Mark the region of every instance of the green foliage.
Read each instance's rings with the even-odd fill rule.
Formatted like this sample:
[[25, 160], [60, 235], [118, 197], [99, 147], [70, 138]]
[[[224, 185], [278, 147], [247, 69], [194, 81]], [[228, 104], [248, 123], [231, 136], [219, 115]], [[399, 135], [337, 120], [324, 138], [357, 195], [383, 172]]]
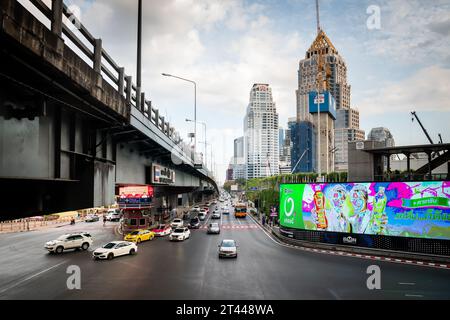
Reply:
[[[287, 174], [263, 178], [249, 179], [245, 184], [246, 197], [254, 203], [257, 199], [259, 202], [259, 211], [268, 215], [270, 212], [271, 206], [279, 207], [279, 190], [280, 184], [287, 183], [312, 183], [317, 181], [318, 174], [314, 173], [297, 173], [293, 174]], [[325, 181], [330, 182], [347, 182], [347, 172], [333, 172], [325, 176]], [[253, 188], [257, 188], [257, 190], [252, 190]]]

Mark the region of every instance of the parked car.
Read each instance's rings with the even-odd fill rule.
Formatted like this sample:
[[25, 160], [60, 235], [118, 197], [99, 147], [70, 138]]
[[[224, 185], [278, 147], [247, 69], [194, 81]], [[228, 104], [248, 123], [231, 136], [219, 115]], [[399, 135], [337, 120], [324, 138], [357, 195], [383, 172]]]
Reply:
[[109, 221], [120, 221], [120, 219], [122, 216], [121, 211], [118, 209], [109, 209], [106, 216], [106, 220]]
[[206, 214], [207, 213], [209, 212], [209, 207], [203, 207], [201, 211], [203, 210]]
[[238, 245], [236, 244], [235, 240], [229, 239], [225, 240], [222, 240], [218, 247], [219, 247], [219, 251], [218, 252], [219, 258], [224, 257], [233, 257], [237, 258], [237, 249]]
[[134, 255], [138, 249], [136, 244], [132, 242], [124, 241], [113, 241], [97, 249], [93, 253], [93, 258], [97, 260], [98, 259], [106, 259], [111, 260], [116, 257], [124, 255]]
[[197, 205], [198, 206], [194, 206], [192, 209], [192, 211], [196, 211], [199, 212], [200, 211], [200, 207]]
[[197, 229], [200, 227], [200, 221], [198, 217], [195, 217], [191, 219], [189, 223], [189, 228], [194, 229], [194, 228]]
[[209, 234], [220, 234], [220, 227], [218, 223], [211, 223], [208, 225], [207, 232]]
[[178, 228], [176, 229], [170, 234], [169, 239], [171, 241], [183, 241], [189, 238], [190, 238], [190, 230], [186, 227], [181, 227], [183, 228]]
[[73, 249], [79, 249], [86, 250], [93, 244], [93, 240], [90, 234], [86, 233], [75, 233], [71, 234], [66, 234], [59, 237], [55, 240], [50, 241], [45, 244], [45, 249], [52, 253], [55, 252], [59, 254], [66, 250]]
[[139, 243], [143, 241], [149, 241], [154, 239], [155, 235], [156, 234], [152, 231], [146, 230], [137, 230], [127, 234], [124, 238], [124, 240], [127, 241]]
[[184, 223], [182, 219], [177, 218], [172, 221], [171, 226], [173, 228], [179, 228], [184, 226]]
[[100, 220], [98, 219], [100, 219], [98, 215], [94, 214], [89, 214], [91, 215], [87, 215], [85, 219], [85, 222], [96, 222]]
[[200, 212], [198, 215], [198, 218], [201, 220], [199, 221], [204, 221], [206, 218], [206, 214], [204, 212]]
[[230, 211], [228, 209], [223, 209], [222, 214], [228, 214], [226, 215], [230, 214]]
[[169, 235], [172, 231], [172, 227], [169, 225], [164, 224], [160, 224], [158, 227], [152, 230], [155, 234], [155, 236], [161, 237]]

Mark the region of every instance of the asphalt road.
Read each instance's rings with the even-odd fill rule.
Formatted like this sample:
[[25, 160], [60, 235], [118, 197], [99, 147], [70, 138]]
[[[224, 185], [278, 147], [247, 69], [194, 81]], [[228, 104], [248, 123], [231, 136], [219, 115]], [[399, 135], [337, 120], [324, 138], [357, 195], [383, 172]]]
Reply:
[[[192, 230], [191, 238], [183, 242], [171, 242], [166, 238], [160, 238], [140, 244], [137, 255], [116, 258], [111, 261], [92, 261], [92, 250], [112, 240], [119, 240], [120, 236], [114, 231], [115, 224], [110, 223], [104, 228], [101, 222], [89, 224], [84, 223], [60, 228], [34, 232], [0, 236], [0, 299], [183, 299], [228, 299], [233, 300], [270, 299], [450, 299], [450, 271], [410, 265], [406, 265], [307, 252], [280, 245], [267, 234], [249, 217], [236, 220], [231, 211], [231, 215], [222, 215], [222, 229], [220, 235], [208, 235], [205, 229]], [[44, 243], [72, 230], [77, 231], [90, 231], [94, 238], [94, 243], [88, 252], [68, 252], [61, 255], [49, 255], [43, 248]], [[217, 252], [220, 239], [236, 239], [239, 246], [237, 259], [219, 259]], [[381, 290], [368, 290], [366, 283], [368, 276], [367, 267], [374, 264], [381, 268]], [[79, 266], [81, 271], [81, 290], [68, 290], [66, 283], [68, 277], [67, 268], [72, 265]], [[210, 222], [210, 213], [203, 224]]]

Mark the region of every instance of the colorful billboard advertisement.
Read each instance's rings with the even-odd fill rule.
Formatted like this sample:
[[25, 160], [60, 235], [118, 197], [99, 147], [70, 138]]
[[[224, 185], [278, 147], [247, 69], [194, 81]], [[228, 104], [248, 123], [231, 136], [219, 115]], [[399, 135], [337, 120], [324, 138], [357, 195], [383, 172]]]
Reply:
[[361, 183], [329, 183], [307, 184], [281, 184], [280, 189], [280, 225], [286, 227], [300, 229], [360, 234], [396, 236], [403, 237], [439, 239], [450, 240], [450, 181], [429, 182], [383, 182]]
[[119, 196], [118, 203], [120, 209], [147, 209], [151, 207], [152, 198], [154, 193], [153, 187], [149, 186], [128, 186], [124, 187], [119, 187]]

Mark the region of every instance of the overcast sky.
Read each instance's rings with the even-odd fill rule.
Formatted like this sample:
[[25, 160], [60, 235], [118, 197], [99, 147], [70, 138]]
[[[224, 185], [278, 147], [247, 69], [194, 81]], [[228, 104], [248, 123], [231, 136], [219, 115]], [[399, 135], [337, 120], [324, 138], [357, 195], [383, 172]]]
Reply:
[[[193, 88], [188, 83], [161, 76], [162, 71], [195, 80], [198, 84], [198, 121], [207, 122], [207, 140], [212, 143], [219, 180], [223, 181], [228, 163], [233, 153], [233, 139], [243, 134], [243, 119], [253, 83], [268, 83], [272, 87], [282, 127], [286, 127], [288, 118], [295, 117], [298, 62], [302, 59], [313, 40], [316, 32], [314, 0], [221, 0], [143, 0], [143, 86], [146, 94], [184, 137], [193, 130], [192, 125], [185, 122], [186, 118], [193, 118]], [[352, 105], [360, 111], [362, 128], [368, 133], [372, 127], [384, 126], [390, 129], [398, 145], [428, 143], [417, 123], [411, 123], [410, 111], [416, 110], [435, 141], [440, 132], [445, 142], [450, 142], [450, 0], [321, 0], [321, 25], [347, 63]], [[103, 39], [103, 46], [118, 64], [125, 67], [126, 73], [135, 76], [137, 0], [65, 0], [66, 4], [79, 6], [81, 20], [94, 36]], [[381, 29], [368, 30], [366, 22], [369, 17], [366, 9], [372, 5], [380, 6]], [[198, 126], [199, 141], [203, 141], [203, 126]], [[26, 5], [28, 0], [19, 0]]]

